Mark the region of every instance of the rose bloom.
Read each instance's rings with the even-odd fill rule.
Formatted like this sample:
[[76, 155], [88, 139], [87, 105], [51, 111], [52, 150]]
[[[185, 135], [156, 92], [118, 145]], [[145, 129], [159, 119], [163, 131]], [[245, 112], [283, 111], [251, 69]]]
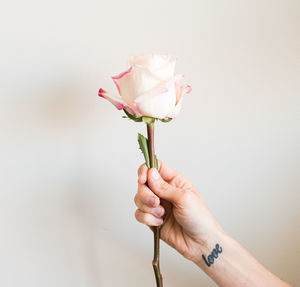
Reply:
[[129, 68], [122, 73], [112, 78], [119, 92], [119, 96], [115, 96], [110, 94], [104, 90], [100, 88], [98, 95], [108, 100], [120, 110], [124, 109], [135, 117], [147, 116], [160, 119], [177, 118], [181, 108], [183, 95], [191, 91], [191, 86], [180, 86], [179, 82], [183, 77], [183, 75], [174, 75], [176, 60], [169, 55], [148, 54], [131, 57], [128, 61]]

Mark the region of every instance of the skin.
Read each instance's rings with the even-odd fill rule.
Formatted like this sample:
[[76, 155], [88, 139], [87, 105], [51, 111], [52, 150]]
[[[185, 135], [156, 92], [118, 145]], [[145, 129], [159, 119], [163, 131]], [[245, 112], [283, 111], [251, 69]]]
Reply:
[[[171, 168], [159, 160], [159, 166], [158, 171], [153, 168], [148, 170], [145, 164], [141, 165], [138, 170], [138, 190], [134, 199], [137, 207], [135, 216], [138, 221], [150, 227], [162, 225], [161, 230], [161, 239], [174, 248], [186, 258], [196, 264], [220, 286], [224, 287], [257, 286], [287, 287], [292, 286], [284, 282], [266, 269], [258, 262], [238, 243], [227, 235], [222, 229], [208, 209], [203, 199], [200, 194], [189, 180], [182, 175]], [[207, 265], [203, 257], [207, 258], [210, 254], [215, 255], [214, 263]], [[221, 251], [216, 257], [216, 245]]]

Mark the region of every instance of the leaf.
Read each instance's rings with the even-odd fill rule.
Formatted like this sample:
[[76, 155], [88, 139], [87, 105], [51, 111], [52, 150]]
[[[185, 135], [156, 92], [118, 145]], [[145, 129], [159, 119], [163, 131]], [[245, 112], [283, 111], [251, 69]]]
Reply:
[[145, 138], [142, 134], [138, 133], [138, 140], [139, 146], [144, 156], [146, 164], [149, 170], [150, 166], [150, 160], [148, 146], [148, 142], [147, 138]]
[[[150, 168], [150, 159], [148, 147], [148, 139], [142, 135], [143, 134], [138, 133], [138, 140], [139, 146], [144, 156], [145, 161], [148, 168], [149, 170]], [[155, 156], [155, 168], [158, 169], [158, 161], [156, 155]]]

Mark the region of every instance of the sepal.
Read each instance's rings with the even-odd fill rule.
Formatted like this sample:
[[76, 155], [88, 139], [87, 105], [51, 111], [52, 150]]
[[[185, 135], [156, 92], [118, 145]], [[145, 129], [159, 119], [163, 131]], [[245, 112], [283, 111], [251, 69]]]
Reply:
[[156, 119], [151, 117], [145, 116], [142, 117], [143, 122], [147, 124], [148, 125], [149, 124], [153, 124], [154, 123]]
[[[127, 117], [128, 118], [136, 122], [142, 122], [143, 120], [142, 118], [144, 117], [135, 117], [127, 111], [125, 110], [127, 109], [123, 109], [123, 110], [125, 113]], [[124, 115], [123, 118], [125, 117], [126, 118]]]
[[165, 119], [160, 119], [160, 121], [166, 123], [171, 121], [173, 119], [171, 118], [167, 118]]

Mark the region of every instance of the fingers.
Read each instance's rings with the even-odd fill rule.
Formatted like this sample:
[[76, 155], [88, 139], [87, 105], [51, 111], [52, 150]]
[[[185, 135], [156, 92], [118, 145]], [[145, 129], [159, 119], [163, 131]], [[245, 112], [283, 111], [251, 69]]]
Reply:
[[179, 198], [181, 190], [173, 186], [168, 183], [161, 177], [159, 173], [155, 168], [151, 168], [148, 172], [148, 184], [150, 189], [159, 197], [175, 203], [179, 200]]
[[158, 226], [162, 224], [163, 223], [163, 219], [162, 218], [158, 218], [149, 213], [146, 213], [142, 211], [139, 209], [137, 209], [135, 213], [135, 216], [137, 220], [138, 221], [149, 226]]
[[[151, 208], [153, 207], [157, 207], [160, 203], [160, 201], [159, 197], [152, 192], [146, 185], [143, 185], [139, 184], [138, 187], [138, 191], [135, 197], [135, 202], [138, 203], [145, 205]], [[138, 207], [140, 207], [139, 204]]]
[[141, 165], [138, 170], [138, 183], [141, 184], [145, 184], [147, 180], [147, 171], [148, 169], [145, 163]]
[[136, 195], [134, 199], [136, 206], [142, 211], [146, 213], [149, 213], [157, 217], [159, 217], [163, 216], [165, 212], [164, 208], [160, 205], [160, 200], [147, 186], [143, 185], [139, 185], [138, 189], [138, 193]]
[[[159, 160], [158, 163], [158, 169], [161, 176], [164, 180], [168, 182], [175, 178], [175, 177], [179, 175], [179, 173], [174, 170], [166, 164]], [[145, 184], [147, 180], [147, 173], [148, 169], [145, 163], [141, 165], [138, 170], [138, 183], [141, 184]]]

